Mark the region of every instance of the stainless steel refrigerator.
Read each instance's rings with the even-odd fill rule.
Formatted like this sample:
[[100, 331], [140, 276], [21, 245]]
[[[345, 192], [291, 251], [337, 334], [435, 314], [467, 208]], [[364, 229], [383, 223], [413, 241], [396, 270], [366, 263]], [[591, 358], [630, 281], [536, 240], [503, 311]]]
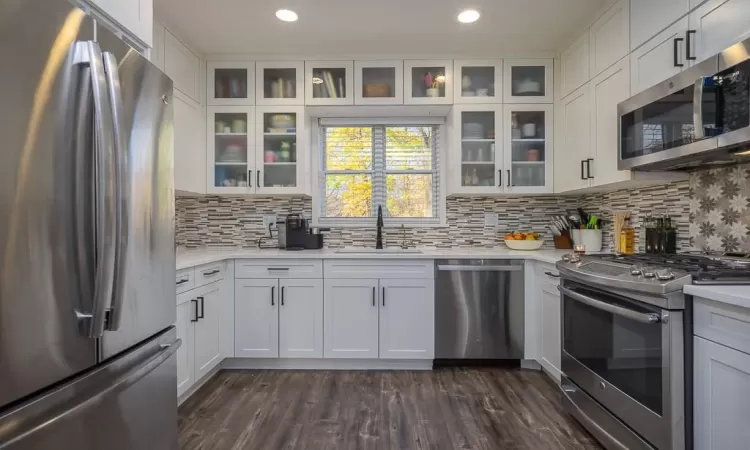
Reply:
[[0, 247], [0, 449], [27, 450], [94, 450], [177, 449], [176, 376], [175, 291], [172, 95], [172, 81], [146, 59], [66, 0], [0, 0]]

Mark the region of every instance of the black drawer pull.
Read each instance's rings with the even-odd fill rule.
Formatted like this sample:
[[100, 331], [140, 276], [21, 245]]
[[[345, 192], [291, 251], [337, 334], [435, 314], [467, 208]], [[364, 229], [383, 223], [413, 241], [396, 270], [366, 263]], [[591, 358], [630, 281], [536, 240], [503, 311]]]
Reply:
[[210, 276], [218, 273], [221, 271], [218, 269], [216, 269], [210, 272], [203, 272], [203, 275], [206, 276]]
[[544, 273], [549, 276], [556, 278], [560, 278], [560, 275], [558, 274], [553, 274], [552, 272], [546, 271]]
[[177, 287], [178, 286], [185, 283], [189, 282], [189, 278], [184, 278], [186, 279], [182, 279], [176, 282]]

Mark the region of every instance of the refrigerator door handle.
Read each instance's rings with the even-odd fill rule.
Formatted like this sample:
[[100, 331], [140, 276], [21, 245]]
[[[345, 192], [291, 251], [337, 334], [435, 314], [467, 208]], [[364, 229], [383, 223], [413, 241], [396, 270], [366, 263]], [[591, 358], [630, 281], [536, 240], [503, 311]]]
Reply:
[[88, 67], [91, 78], [94, 109], [94, 145], [95, 155], [94, 174], [95, 236], [96, 250], [94, 284], [94, 296], [90, 312], [76, 311], [83, 323], [83, 335], [90, 338], [100, 338], [105, 330], [106, 313], [111, 301], [114, 287], [114, 275], [116, 252], [116, 215], [114, 175], [114, 136], [112, 111], [106, 84], [106, 78], [101, 50], [96, 42], [90, 41], [76, 42], [74, 63]]
[[127, 252], [127, 239], [129, 227], [129, 190], [127, 183], [129, 179], [127, 171], [128, 165], [128, 147], [124, 124], [124, 111], [119, 74], [118, 64], [114, 55], [109, 52], [103, 52], [103, 59], [105, 74], [112, 108], [115, 176], [116, 249], [113, 289], [109, 319], [107, 323], [107, 329], [111, 331], [119, 330], [124, 302], [124, 287], [125, 267]]

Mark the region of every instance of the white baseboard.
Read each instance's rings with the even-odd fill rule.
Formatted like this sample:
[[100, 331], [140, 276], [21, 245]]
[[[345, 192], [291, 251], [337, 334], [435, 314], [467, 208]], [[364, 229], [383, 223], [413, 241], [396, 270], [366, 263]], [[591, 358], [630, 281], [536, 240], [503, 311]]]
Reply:
[[178, 397], [177, 405], [179, 406], [191, 396], [207, 382], [217, 374], [221, 368], [221, 365], [218, 365], [208, 373], [194, 384], [188, 390]]
[[371, 359], [298, 359], [232, 358], [226, 358], [221, 364], [221, 369], [275, 369], [298, 370], [432, 370], [433, 360], [393, 360]]
[[540, 363], [534, 360], [526, 359], [522, 359], [520, 362], [520, 367], [524, 369], [533, 370], [540, 370], [542, 366], [541, 365]]

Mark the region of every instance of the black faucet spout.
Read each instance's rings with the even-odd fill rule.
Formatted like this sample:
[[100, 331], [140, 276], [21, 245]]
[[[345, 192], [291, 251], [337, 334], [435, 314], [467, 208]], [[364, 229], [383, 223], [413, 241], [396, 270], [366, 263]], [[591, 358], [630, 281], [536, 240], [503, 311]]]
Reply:
[[378, 207], [377, 226], [376, 249], [383, 249], [382, 235], [383, 221], [382, 211], [382, 207], [380, 204]]

